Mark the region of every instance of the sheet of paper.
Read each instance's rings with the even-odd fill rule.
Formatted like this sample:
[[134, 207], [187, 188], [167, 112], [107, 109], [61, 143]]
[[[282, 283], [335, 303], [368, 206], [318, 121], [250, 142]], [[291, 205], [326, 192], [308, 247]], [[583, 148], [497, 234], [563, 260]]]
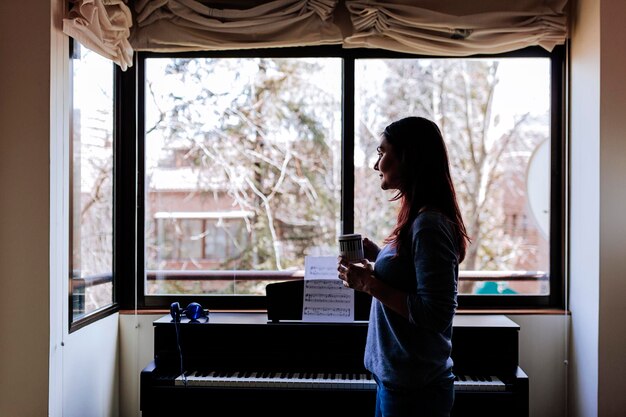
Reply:
[[354, 320], [354, 290], [344, 287], [342, 282], [338, 277], [336, 256], [306, 256], [305, 265], [302, 320], [310, 322], [349, 322]]

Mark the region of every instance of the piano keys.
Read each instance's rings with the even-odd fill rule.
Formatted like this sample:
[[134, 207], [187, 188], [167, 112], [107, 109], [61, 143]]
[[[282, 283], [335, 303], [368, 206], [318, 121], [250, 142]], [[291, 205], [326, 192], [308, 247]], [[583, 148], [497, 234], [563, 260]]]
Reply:
[[227, 372], [205, 371], [189, 371], [176, 377], [175, 386], [235, 387], [242, 388], [273, 389], [278, 388], [316, 390], [376, 390], [376, 383], [369, 373], [350, 374], [346, 373], [339, 373], [287, 372], [257, 372], [235, 371]]
[[455, 375], [454, 387], [455, 391], [492, 391], [496, 392], [505, 391], [506, 387], [505, 383], [496, 376], [492, 375], [484, 376], [462, 375]]
[[[178, 329], [183, 358], [184, 378], [181, 373], [175, 325], [167, 315], [154, 322], [154, 360], [142, 371], [140, 402], [143, 417], [151, 417], [183, 412], [212, 411], [209, 415], [240, 416], [264, 415], [281, 416], [325, 415], [330, 416], [373, 415], [375, 400], [375, 383], [362, 364], [368, 322], [358, 321], [350, 323], [307, 323], [296, 320], [272, 322], [265, 313], [212, 313], [208, 323], [191, 323], [184, 318]], [[456, 395], [453, 416], [528, 416], [528, 378], [518, 365], [518, 340], [519, 326], [504, 316], [496, 315], [456, 316], [453, 331], [453, 353]]]
[[[209, 371], [188, 371], [175, 377], [175, 386], [186, 386], [253, 388], [264, 389], [273, 389], [277, 388], [315, 390], [376, 390], [376, 383], [370, 373], [351, 374], [341, 373], [274, 372], [233, 371], [229, 372]], [[456, 391], [505, 391], [505, 384], [496, 376], [455, 375], [454, 387]]]

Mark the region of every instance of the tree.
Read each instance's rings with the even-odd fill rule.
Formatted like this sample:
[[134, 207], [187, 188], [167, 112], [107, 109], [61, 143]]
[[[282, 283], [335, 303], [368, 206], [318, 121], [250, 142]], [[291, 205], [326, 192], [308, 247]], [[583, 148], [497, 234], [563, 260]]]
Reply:
[[[236, 265], [242, 269], [273, 269], [300, 268], [308, 251], [314, 248], [321, 250], [335, 245], [340, 190], [338, 121], [340, 116], [339, 88], [334, 95], [312, 80], [312, 75], [322, 70], [325, 64], [307, 60], [259, 59], [173, 59], [165, 66], [165, 79], [149, 78], [148, 84], [153, 108], [158, 109], [150, 127], [148, 140], [162, 141], [162, 149], [184, 153], [185, 164], [197, 174], [197, 183], [191, 192], [196, 198], [219, 194], [218, 199], [227, 200], [231, 206], [254, 214], [246, 219], [249, 239], [237, 259], [226, 260], [222, 266]], [[158, 91], [158, 82], [180, 87]]]
[[[220, 268], [258, 269], [301, 269], [305, 254], [335, 252], [340, 196], [340, 85], [326, 90], [318, 74], [325, 74], [329, 64], [338, 75], [338, 63], [328, 64], [325, 60], [242, 58], [238, 59], [171, 59], [147, 77], [150, 109], [147, 140], [151, 148], [169, 152], [160, 154], [161, 162], [175, 154], [194, 174], [195, 182], [188, 192], [188, 199], [212, 199], [253, 215], [245, 218], [248, 238], [240, 252], [221, 263]], [[525, 192], [519, 191], [532, 150], [548, 136], [548, 114], [507, 114], [507, 108], [493, 106], [499, 83], [499, 61], [475, 59], [388, 59], [357, 61], [355, 180], [355, 230], [381, 240], [388, 235], [395, 221], [396, 208], [379, 189], [377, 174], [372, 169], [381, 130], [391, 121], [410, 115], [422, 115], [435, 121], [441, 128], [449, 150], [452, 172], [466, 225], [472, 241], [462, 268], [468, 270], [514, 270], [529, 247], [526, 240], [507, 229], [509, 202], [515, 199], [516, 210], [525, 205]], [[156, 159], [148, 164], [157, 167], [159, 163]]]
[[[448, 147], [452, 173], [464, 218], [472, 243], [469, 247], [464, 266], [468, 270], [499, 270], [514, 269], [516, 259], [520, 254], [522, 238], [507, 234], [505, 227], [504, 199], [519, 192], [520, 180], [524, 175], [531, 152], [547, 135], [547, 117], [537, 117], [526, 114], [515, 115], [512, 123], [502, 131], [502, 126], [498, 126], [502, 115], [494, 113], [493, 100], [498, 84], [498, 60], [441, 59], [437, 60], [385, 60], [384, 80], [380, 90], [362, 88], [361, 94], [366, 96], [357, 112], [361, 117], [359, 124], [360, 139], [368, 153], [379, 138], [374, 134], [391, 121], [410, 115], [420, 115], [432, 119], [440, 126]], [[365, 197], [375, 201], [381, 198], [372, 196]], [[388, 216], [389, 208], [382, 215]]]

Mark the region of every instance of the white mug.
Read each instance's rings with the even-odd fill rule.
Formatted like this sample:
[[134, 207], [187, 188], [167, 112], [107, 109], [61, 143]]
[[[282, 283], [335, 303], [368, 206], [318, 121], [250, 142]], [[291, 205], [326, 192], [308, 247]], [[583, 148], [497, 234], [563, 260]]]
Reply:
[[345, 234], [338, 237], [340, 255], [350, 262], [358, 262], [364, 258], [363, 242], [360, 234]]

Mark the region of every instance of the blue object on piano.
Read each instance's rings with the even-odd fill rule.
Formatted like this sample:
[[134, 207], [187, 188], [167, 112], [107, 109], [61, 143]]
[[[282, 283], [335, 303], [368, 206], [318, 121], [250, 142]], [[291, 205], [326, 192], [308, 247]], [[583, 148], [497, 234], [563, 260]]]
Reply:
[[192, 302], [182, 311], [178, 302], [173, 302], [170, 307], [170, 314], [172, 318], [175, 322], [179, 322], [183, 316], [187, 318], [192, 322], [197, 321], [201, 318], [204, 318], [208, 322], [208, 314], [198, 302]]
[[191, 320], [191, 321], [195, 321], [201, 318], [207, 318], [208, 320], [208, 316], [200, 304], [195, 302], [193, 302], [189, 304], [185, 310], [185, 316]]

